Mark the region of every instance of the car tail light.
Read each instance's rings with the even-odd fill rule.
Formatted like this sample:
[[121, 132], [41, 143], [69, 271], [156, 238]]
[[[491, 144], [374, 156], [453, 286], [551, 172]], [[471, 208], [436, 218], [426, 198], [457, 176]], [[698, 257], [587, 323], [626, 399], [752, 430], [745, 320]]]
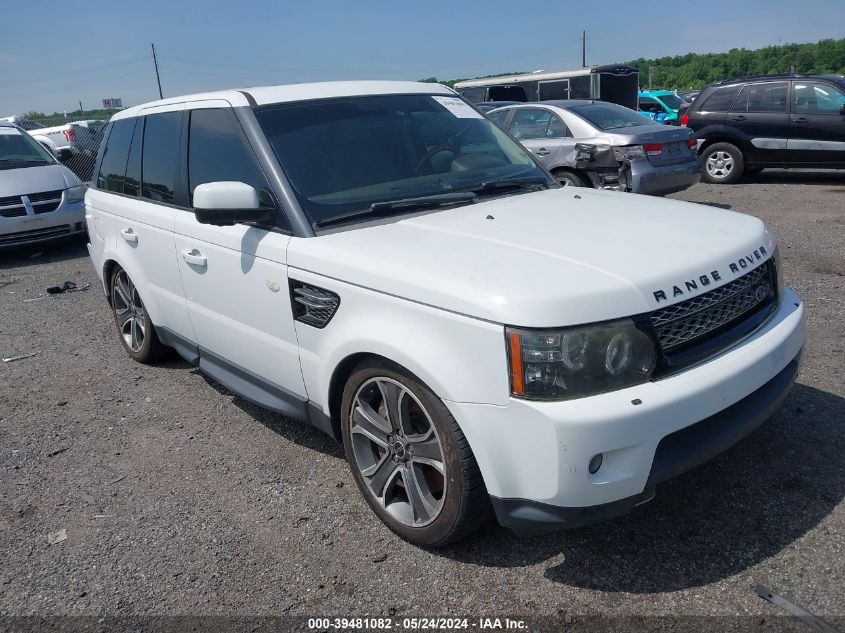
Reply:
[[72, 129], [66, 129], [68, 130], [63, 130], [63, 133], [67, 141], [70, 142], [74, 141], [76, 137], [76, 132]]
[[680, 121], [680, 125], [683, 126], [687, 126], [689, 121], [689, 117], [685, 112], [681, 117]]
[[641, 146], [648, 156], [656, 156], [661, 154], [662, 152], [663, 145], [658, 143], [646, 143]]
[[691, 137], [687, 139], [687, 144], [689, 148], [689, 149], [694, 150], [697, 148], [697, 141], [695, 138]]

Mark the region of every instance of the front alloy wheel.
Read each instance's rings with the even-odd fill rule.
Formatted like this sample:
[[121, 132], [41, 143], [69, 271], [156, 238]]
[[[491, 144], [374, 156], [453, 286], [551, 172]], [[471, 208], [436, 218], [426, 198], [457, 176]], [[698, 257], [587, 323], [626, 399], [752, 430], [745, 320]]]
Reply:
[[441, 513], [446, 487], [443, 450], [430, 416], [418, 399], [401, 383], [386, 377], [371, 378], [359, 388], [353, 400], [350, 414], [352, 447], [356, 465], [374, 498], [396, 521], [411, 527], [420, 527], [430, 524]]
[[358, 488], [373, 511], [389, 528], [408, 541], [422, 546], [441, 546], [459, 539], [486, 523], [491, 515], [489, 499], [474, 456], [461, 430], [443, 401], [402, 368], [382, 359], [369, 359], [359, 364], [348, 379], [342, 396], [341, 423], [345, 452]]

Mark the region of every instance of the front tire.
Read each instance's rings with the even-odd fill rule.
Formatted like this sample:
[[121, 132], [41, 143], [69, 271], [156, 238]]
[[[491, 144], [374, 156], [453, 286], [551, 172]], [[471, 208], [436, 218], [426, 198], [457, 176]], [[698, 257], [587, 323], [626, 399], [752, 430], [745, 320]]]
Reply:
[[110, 279], [111, 304], [120, 340], [129, 356], [138, 362], [145, 364], [153, 363], [164, 355], [165, 348], [158, 338], [155, 328], [150, 319], [136, 286], [124, 269], [119, 266], [115, 266]]
[[346, 457], [357, 485], [373, 512], [396, 534], [413, 544], [429, 547], [439, 547], [458, 540], [487, 523], [492, 515], [489, 499], [476, 461], [467, 441], [450, 412], [440, 399], [408, 373], [390, 363], [373, 359], [358, 364], [347, 382], [342, 397], [341, 424]]
[[730, 184], [735, 182], [742, 176], [744, 169], [744, 157], [739, 148], [730, 143], [721, 142], [708, 146], [702, 153], [702, 181], [713, 184]]

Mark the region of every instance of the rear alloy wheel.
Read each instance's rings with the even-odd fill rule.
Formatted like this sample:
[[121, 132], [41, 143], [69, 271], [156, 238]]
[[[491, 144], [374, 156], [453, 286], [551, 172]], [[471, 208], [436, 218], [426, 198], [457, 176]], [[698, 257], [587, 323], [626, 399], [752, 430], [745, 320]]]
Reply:
[[389, 528], [408, 541], [422, 546], [440, 546], [457, 540], [489, 520], [489, 500], [477, 465], [467, 442], [447, 408], [435, 395], [397, 367], [376, 361], [369, 361], [359, 365], [350, 378], [343, 393], [342, 428], [345, 451], [357, 485], [372, 509]]
[[703, 166], [702, 181], [713, 184], [728, 184], [736, 182], [742, 176], [744, 169], [744, 159], [740, 150], [735, 146], [729, 143], [715, 143], [704, 150], [702, 158]]
[[111, 303], [120, 339], [129, 355], [138, 362], [149, 363], [161, 357], [164, 351], [164, 347], [159, 340], [154, 327], [145, 308], [137, 288], [125, 270], [118, 266], [112, 272], [111, 283]]

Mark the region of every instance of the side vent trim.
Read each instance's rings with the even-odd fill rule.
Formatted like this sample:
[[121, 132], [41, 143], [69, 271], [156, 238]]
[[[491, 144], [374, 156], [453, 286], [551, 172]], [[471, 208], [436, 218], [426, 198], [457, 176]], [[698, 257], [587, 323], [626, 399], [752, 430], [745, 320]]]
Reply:
[[333, 292], [298, 280], [290, 279], [290, 293], [293, 315], [296, 320], [322, 330], [330, 321], [340, 306], [340, 296]]

